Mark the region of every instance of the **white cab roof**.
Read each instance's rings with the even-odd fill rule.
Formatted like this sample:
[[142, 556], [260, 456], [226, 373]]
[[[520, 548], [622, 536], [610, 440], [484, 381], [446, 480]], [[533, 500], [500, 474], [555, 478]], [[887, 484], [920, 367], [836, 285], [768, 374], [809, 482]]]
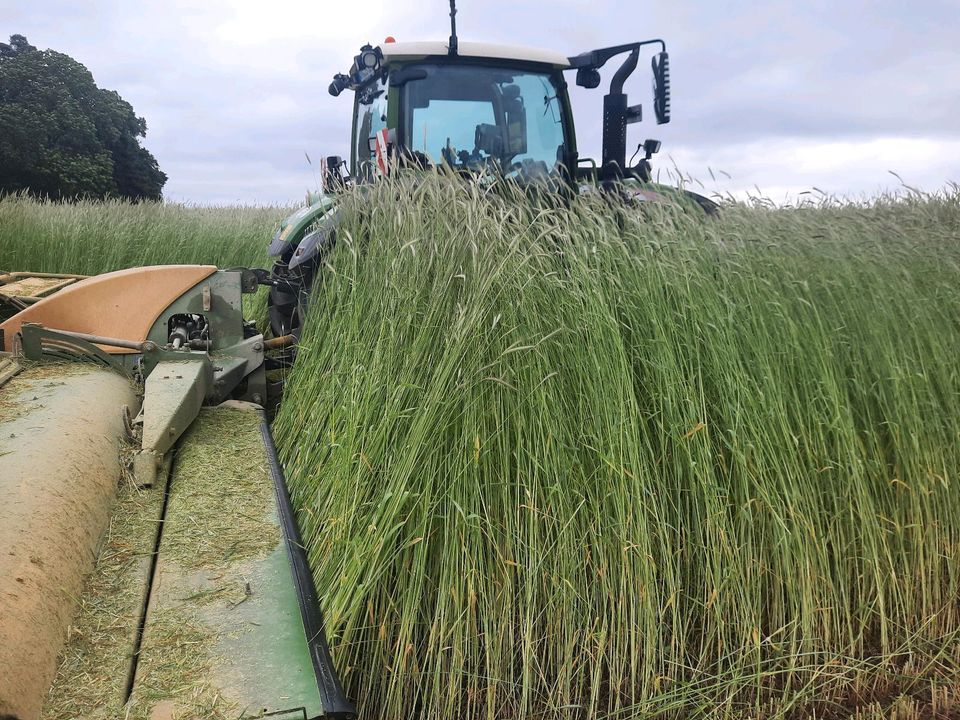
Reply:
[[[558, 52], [520, 46], [460, 41], [458, 45], [458, 56], [465, 57], [513, 60], [544, 64], [557, 68], [566, 68], [570, 66], [567, 57]], [[384, 43], [380, 46], [387, 64], [392, 60], [411, 60], [423, 58], [427, 56], [448, 56], [448, 41], [418, 41], [408, 42]]]

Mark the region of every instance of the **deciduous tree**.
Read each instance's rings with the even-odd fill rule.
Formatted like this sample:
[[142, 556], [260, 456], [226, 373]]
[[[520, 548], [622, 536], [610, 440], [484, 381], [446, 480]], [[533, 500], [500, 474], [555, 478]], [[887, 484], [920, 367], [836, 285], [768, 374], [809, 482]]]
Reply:
[[167, 176], [159, 169], [156, 158], [139, 143], [146, 133], [146, 123], [117, 92], [99, 88], [86, 67], [67, 55], [51, 50], [38, 50], [21, 35], [11, 35], [9, 44], [0, 43], [0, 193], [23, 191], [52, 198], [97, 197], [113, 196], [134, 199], [159, 199]]

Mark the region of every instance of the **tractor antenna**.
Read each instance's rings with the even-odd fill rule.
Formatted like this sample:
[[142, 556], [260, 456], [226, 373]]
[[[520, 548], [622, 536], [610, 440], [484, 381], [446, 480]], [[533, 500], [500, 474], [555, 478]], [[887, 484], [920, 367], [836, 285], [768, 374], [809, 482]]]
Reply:
[[455, 0], [450, 0], [450, 9], [451, 35], [449, 40], [448, 53], [452, 56], [457, 55], [458, 49], [458, 40], [456, 32], [456, 19], [455, 21], [456, 11]]

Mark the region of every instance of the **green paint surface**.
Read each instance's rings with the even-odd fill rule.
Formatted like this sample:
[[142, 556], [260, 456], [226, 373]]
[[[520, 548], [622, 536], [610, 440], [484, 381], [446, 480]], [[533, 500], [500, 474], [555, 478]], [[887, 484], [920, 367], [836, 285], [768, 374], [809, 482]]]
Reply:
[[188, 710], [191, 718], [252, 717], [286, 711], [293, 717], [318, 717], [322, 708], [279, 519], [275, 492], [261, 436], [259, 413], [240, 405], [203, 410], [180, 444], [172, 479], [134, 695], [136, 707], [148, 709], [163, 701], [174, 701], [178, 713]]

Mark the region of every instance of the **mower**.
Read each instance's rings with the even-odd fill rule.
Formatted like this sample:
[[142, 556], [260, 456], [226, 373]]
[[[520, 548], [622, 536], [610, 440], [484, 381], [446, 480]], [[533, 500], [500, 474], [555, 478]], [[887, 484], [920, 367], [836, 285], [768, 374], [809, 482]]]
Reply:
[[[244, 716], [351, 718], [356, 712], [344, 696], [327, 647], [317, 597], [265, 416], [265, 353], [284, 341], [268, 340], [241, 317], [241, 295], [258, 290], [256, 272], [184, 265], [135, 268], [92, 277], [15, 274], [0, 277], [0, 299], [20, 309], [0, 325], [0, 558], [0, 718], [37, 719], [51, 685], [91, 684], [98, 688], [98, 705], [77, 709], [80, 716], [122, 717], [130, 711], [154, 718], [181, 716], [176, 704], [156, 702], [158, 675], [169, 661], [166, 637], [181, 624], [199, 622], [190, 632], [210, 645], [212, 661], [200, 665], [202, 686], [215, 688], [223, 707], [242, 708]], [[111, 605], [110, 628], [100, 628], [88, 661], [60, 657], [79, 610], [97, 602]], [[179, 472], [171, 460], [174, 451], [200, 457], [200, 473]], [[128, 503], [118, 509], [118, 486], [127, 466]], [[237, 597], [226, 606], [196, 599], [215, 598], [226, 589]], [[121, 564], [93, 568], [96, 557], [124, 557]], [[209, 463], [228, 445], [236, 455]], [[202, 619], [187, 621], [187, 605]]]

